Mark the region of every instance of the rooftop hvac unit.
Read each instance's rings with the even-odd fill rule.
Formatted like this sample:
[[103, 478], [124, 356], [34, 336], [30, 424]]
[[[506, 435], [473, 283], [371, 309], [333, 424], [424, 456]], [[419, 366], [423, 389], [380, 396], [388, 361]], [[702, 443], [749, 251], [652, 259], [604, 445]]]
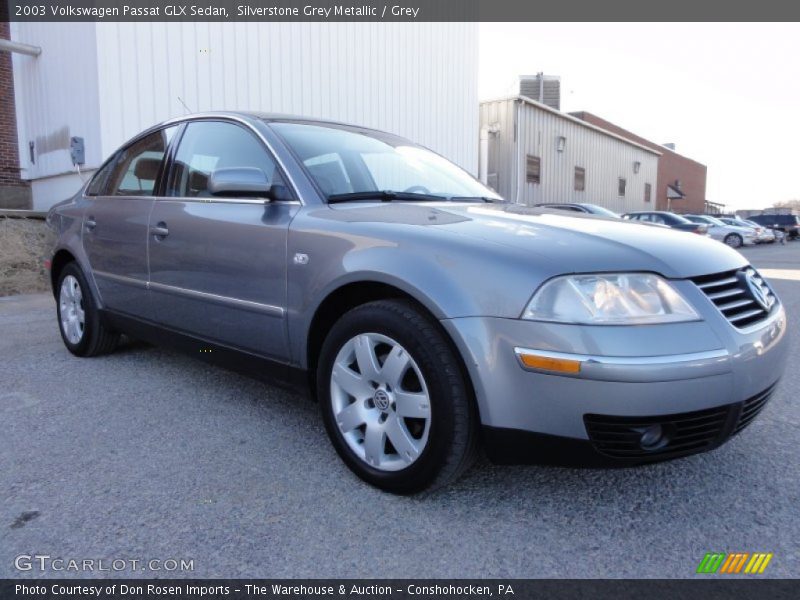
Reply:
[[560, 109], [560, 78], [557, 76], [551, 76], [540, 73], [534, 75], [526, 75], [520, 76], [520, 95], [533, 99], [559, 111]]

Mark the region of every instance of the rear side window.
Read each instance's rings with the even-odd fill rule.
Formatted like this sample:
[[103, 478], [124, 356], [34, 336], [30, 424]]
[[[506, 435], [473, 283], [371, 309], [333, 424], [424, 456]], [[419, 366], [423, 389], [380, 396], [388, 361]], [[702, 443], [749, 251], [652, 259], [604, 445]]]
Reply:
[[115, 161], [115, 166], [109, 178], [109, 195], [120, 196], [149, 196], [153, 195], [156, 182], [169, 141], [177, 128], [174, 126], [153, 133], [136, 142], [122, 151]]

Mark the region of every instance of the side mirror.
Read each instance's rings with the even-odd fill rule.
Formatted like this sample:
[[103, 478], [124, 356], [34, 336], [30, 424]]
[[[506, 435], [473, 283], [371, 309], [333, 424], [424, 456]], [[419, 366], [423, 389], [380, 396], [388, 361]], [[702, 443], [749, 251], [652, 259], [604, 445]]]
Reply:
[[267, 200], [271, 199], [271, 187], [266, 175], [263, 170], [253, 167], [234, 167], [230, 168], [221, 168], [213, 171], [208, 180], [208, 191], [215, 196], [244, 197], [252, 197], [263, 198]]

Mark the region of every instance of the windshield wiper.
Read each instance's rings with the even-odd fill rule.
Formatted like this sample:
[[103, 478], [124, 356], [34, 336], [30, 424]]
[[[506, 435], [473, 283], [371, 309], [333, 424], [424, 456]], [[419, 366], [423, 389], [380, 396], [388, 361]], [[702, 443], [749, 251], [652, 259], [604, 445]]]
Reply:
[[431, 194], [407, 192], [399, 192], [388, 190], [377, 190], [375, 191], [370, 191], [336, 194], [328, 196], [327, 200], [329, 204], [354, 201], [376, 201], [389, 202], [397, 200], [402, 201], [446, 201], [448, 198]]

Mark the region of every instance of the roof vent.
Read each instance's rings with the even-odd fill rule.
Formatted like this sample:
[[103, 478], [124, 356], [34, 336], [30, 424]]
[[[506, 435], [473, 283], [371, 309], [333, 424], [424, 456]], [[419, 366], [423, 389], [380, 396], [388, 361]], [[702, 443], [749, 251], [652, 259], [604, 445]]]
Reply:
[[520, 76], [520, 95], [527, 97], [542, 103], [556, 110], [560, 110], [560, 77], [556, 76], [544, 75], [542, 72], [535, 75], [524, 75]]

